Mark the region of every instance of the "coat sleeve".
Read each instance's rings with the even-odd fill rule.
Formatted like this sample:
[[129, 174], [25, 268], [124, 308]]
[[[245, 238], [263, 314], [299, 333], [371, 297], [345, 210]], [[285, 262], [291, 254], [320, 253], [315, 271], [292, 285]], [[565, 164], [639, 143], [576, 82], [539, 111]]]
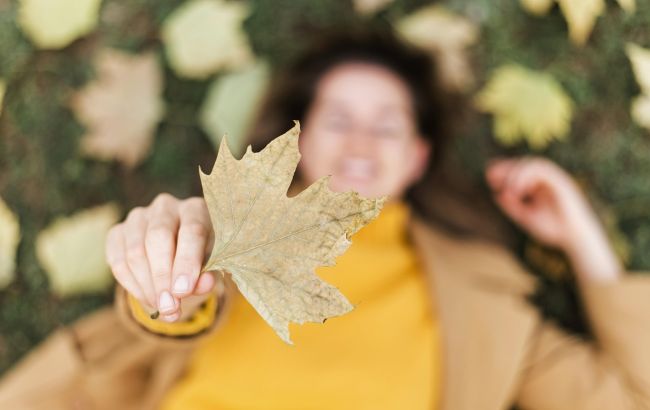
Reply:
[[567, 334], [548, 322], [542, 322], [536, 335], [517, 400], [521, 408], [533, 410], [607, 410], [650, 409], [650, 274], [628, 274], [617, 282], [606, 284], [584, 283], [581, 289], [584, 304], [595, 338], [595, 342], [589, 342]]
[[212, 333], [220, 324], [228, 311], [234, 290], [234, 285], [231, 281], [223, 279], [220, 275], [216, 275], [218, 279], [213, 291], [201, 305], [193, 308], [192, 313], [186, 318], [174, 323], [168, 323], [158, 319], [151, 319], [136, 299], [130, 296], [122, 286], [116, 285], [115, 306], [118, 316], [123, 325], [133, 333], [144, 338], [169, 342], [173, 344], [191, 344], [203, 336]]
[[227, 309], [230, 290], [217, 288], [215, 292], [215, 303], [203, 305], [202, 310], [214, 309], [204, 327], [191, 334], [170, 336], [151, 331], [136, 321], [128, 304], [128, 296], [125, 290], [117, 286], [115, 306], [102, 309], [56, 331], [4, 375], [0, 380], [0, 409], [64, 410], [74, 408], [100, 410], [106, 409], [145, 410], [157, 408], [157, 403], [184, 369], [188, 357], [198, 339], [216, 329], [223, 318]]

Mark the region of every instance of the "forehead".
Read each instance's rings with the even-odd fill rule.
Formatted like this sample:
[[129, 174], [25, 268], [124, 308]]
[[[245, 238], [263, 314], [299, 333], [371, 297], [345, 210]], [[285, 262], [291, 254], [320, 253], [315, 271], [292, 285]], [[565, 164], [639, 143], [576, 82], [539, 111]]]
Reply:
[[397, 110], [412, 114], [412, 96], [407, 84], [398, 74], [386, 67], [376, 64], [364, 62], [351, 62], [339, 64], [327, 71], [318, 82], [316, 93], [316, 103], [321, 105], [334, 106], [357, 110]]

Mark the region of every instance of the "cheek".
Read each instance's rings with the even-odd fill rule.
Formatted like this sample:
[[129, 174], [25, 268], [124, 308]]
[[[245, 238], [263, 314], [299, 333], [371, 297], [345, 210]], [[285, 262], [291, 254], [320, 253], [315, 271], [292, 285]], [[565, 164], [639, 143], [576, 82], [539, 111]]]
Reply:
[[390, 141], [385, 144], [381, 144], [380, 154], [381, 162], [381, 180], [384, 189], [394, 195], [402, 195], [414, 181], [414, 175], [417, 167], [416, 150], [409, 144], [398, 144]]
[[317, 133], [302, 132], [299, 141], [299, 148], [301, 155], [301, 160], [298, 167], [301, 175], [305, 183], [310, 184], [322, 177], [333, 173], [336, 159], [341, 148], [340, 143], [337, 138], [329, 138], [325, 135], [321, 135]]

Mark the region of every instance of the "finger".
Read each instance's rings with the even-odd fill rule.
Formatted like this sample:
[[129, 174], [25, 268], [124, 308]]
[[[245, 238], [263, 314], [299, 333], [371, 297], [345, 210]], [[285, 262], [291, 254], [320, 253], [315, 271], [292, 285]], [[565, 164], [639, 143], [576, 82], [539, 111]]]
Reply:
[[146, 303], [146, 299], [141, 288], [133, 276], [126, 260], [123, 230], [123, 225], [119, 224], [110, 229], [107, 235], [106, 248], [106, 256], [107, 262], [114, 276], [118, 283], [137, 299]]
[[172, 265], [175, 252], [175, 248], [178, 225], [177, 201], [169, 195], [163, 194], [156, 198], [150, 208], [145, 240], [145, 248], [151, 271], [151, 276], [157, 299], [158, 310], [164, 315], [174, 313], [179, 305], [178, 301], [173, 297], [170, 291]]
[[123, 225], [123, 238], [125, 249], [126, 258], [130, 271], [142, 290], [143, 295], [148, 305], [152, 307], [157, 307], [156, 294], [151, 277], [151, 273], [145, 247], [145, 235], [147, 227], [146, 211], [142, 208], [135, 208], [129, 214]]
[[545, 173], [543, 164], [539, 161], [529, 158], [527, 158], [520, 161], [513, 169], [508, 180], [506, 189], [513, 195], [517, 197], [522, 202], [526, 204], [530, 203], [534, 200], [536, 191], [543, 187], [546, 183]]
[[487, 167], [485, 175], [487, 182], [494, 191], [499, 192], [503, 189], [509, 173], [517, 163], [517, 159], [506, 159], [498, 158], [490, 161]]
[[159, 318], [163, 320], [164, 321], [169, 322], [173, 322], [177, 321], [180, 317], [181, 314], [180, 311], [178, 311], [176, 312], [168, 315], [164, 315]]
[[213, 273], [209, 272], [205, 272], [199, 276], [199, 278], [193, 292], [194, 295], [203, 295], [208, 293], [212, 291], [215, 285], [216, 281]]
[[508, 191], [504, 191], [496, 196], [495, 200], [499, 206], [505, 213], [507, 216], [517, 223], [521, 225], [525, 222], [527, 207], [526, 209], [526, 204], [522, 203], [521, 198]]
[[178, 233], [176, 252], [173, 265], [172, 280], [172, 292], [176, 298], [192, 294], [200, 273], [205, 255], [206, 244], [210, 235], [211, 226], [207, 209], [204, 200], [197, 198], [193, 198], [182, 202], [179, 206], [180, 225]]

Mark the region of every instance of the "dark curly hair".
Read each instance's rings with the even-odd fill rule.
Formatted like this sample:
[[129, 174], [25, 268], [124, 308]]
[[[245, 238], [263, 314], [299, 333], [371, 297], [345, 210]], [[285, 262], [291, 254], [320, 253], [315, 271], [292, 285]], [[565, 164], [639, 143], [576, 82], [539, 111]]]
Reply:
[[[448, 149], [454, 134], [459, 130], [466, 113], [463, 97], [446, 90], [439, 79], [436, 61], [432, 55], [399, 39], [389, 26], [366, 26], [330, 32], [319, 32], [298, 57], [277, 68], [269, 91], [248, 136], [247, 141], [256, 151], [262, 149], [270, 140], [283, 133], [293, 125], [292, 120], [304, 120], [315, 97], [320, 79], [333, 68], [343, 63], [358, 62], [376, 64], [389, 69], [404, 81], [411, 93], [419, 134], [431, 143], [433, 150], [426, 172], [421, 179], [407, 190], [405, 199], [413, 211], [426, 220], [440, 224], [460, 234], [477, 233], [495, 239], [501, 239], [501, 227], [497, 227], [486, 219], [479, 210], [493, 211], [483, 192], [479, 194], [474, 187], [464, 191], [458, 188], [464, 184], [456, 180], [459, 171], [450, 172], [445, 167]], [[499, 217], [491, 217], [494, 222]]]

